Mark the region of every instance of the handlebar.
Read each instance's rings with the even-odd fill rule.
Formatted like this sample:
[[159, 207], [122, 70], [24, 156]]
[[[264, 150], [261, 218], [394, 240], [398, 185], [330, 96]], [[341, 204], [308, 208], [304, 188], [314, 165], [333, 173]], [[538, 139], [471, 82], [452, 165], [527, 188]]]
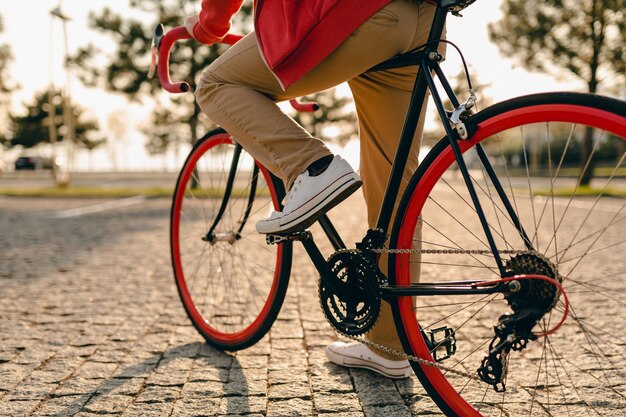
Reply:
[[[154, 68], [158, 68], [158, 77], [163, 88], [170, 93], [181, 93], [188, 92], [190, 88], [189, 84], [185, 82], [172, 83], [169, 71], [169, 64], [170, 50], [175, 42], [181, 40], [191, 39], [191, 36], [184, 26], [176, 27], [165, 33], [163, 25], [159, 24], [155, 30], [155, 35], [153, 40], [152, 63], [149, 78], [153, 77]], [[232, 45], [242, 38], [242, 35], [228, 34], [221, 42]]]
[[[190, 85], [186, 82], [181, 82], [173, 83], [170, 78], [169, 67], [170, 50], [176, 41], [189, 39], [192, 37], [184, 26], [176, 27], [166, 32], [162, 24], [158, 24], [155, 30], [152, 46], [152, 59], [148, 78], [153, 78], [156, 69], [158, 74], [159, 80], [163, 88], [167, 91], [174, 94], [183, 93], [190, 91]], [[312, 102], [300, 103], [295, 99], [291, 99], [290, 103], [295, 110], [303, 112], [313, 112], [319, 108], [319, 104]], [[233, 45], [243, 37], [242, 35], [232, 34], [227, 34], [221, 42], [225, 44]]]
[[163, 30], [162, 25], [159, 25], [155, 31], [155, 39], [157, 39], [158, 63], [158, 74], [161, 84], [165, 90], [171, 93], [180, 93], [189, 91], [190, 87], [188, 83], [184, 82], [172, 83], [169, 72], [169, 65], [170, 49], [176, 41], [192, 38], [184, 26], [175, 28], [158, 38], [156, 36], [159, 26]]

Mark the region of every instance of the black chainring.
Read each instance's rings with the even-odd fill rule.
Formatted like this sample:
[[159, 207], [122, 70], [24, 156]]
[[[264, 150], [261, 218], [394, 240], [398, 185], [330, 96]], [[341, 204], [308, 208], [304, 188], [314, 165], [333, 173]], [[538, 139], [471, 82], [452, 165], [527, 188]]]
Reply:
[[379, 279], [377, 265], [359, 250], [346, 250], [336, 251], [327, 261], [329, 268], [332, 273], [331, 277], [320, 277], [319, 286], [319, 293], [321, 305], [327, 319], [334, 329], [346, 335], [353, 336], [361, 335], [369, 331], [377, 321], [381, 306]]

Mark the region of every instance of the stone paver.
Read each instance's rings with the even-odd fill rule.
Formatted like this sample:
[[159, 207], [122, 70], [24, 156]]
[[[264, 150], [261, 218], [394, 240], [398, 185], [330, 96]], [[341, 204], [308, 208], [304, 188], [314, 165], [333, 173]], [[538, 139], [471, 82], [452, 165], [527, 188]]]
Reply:
[[[168, 237], [169, 199], [156, 199], [122, 209], [71, 218], [54, 218], [51, 213], [98, 202], [81, 200], [0, 199], [0, 416], [103, 416], [325, 416], [329, 417], [441, 415], [415, 378], [394, 382], [364, 370], [350, 370], [327, 363], [323, 347], [338, 338], [321, 312], [317, 298], [317, 274], [300, 246], [296, 246], [291, 285], [281, 314], [268, 335], [255, 346], [235, 354], [220, 352], [206, 345], [190, 323], [179, 300], [170, 265]], [[355, 207], [362, 203], [354, 197], [337, 209], [337, 216], [348, 219], [341, 229], [349, 230], [345, 242], [358, 241], [365, 231], [364, 209]], [[603, 401], [612, 405], [624, 405], [625, 383], [623, 379]], [[321, 245], [326, 254], [331, 254], [327, 245]]]

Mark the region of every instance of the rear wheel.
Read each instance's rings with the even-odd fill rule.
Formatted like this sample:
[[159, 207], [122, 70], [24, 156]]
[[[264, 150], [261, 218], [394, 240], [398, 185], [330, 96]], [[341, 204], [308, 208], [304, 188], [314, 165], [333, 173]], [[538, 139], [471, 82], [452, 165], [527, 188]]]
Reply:
[[267, 246], [264, 235], [256, 233], [255, 225], [258, 220], [268, 216], [272, 210], [280, 210], [279, 203], [284, 193], [282, 186], [265, 168], [258, 166], [248, 154], [234, 144], [230, 136], [221, 129], [209, 133], [194, 146], [180, 173], [173, 198], [170, 234], [171, 254], [176, 283], [184, 307], [194, 326], [209, 344], [225, 350], [237, 350], [251, 346], [265, 335], [278, 315], [288, 284], [291, 262], [292, 248], [290, 243]]
[[[494, 328], [500, 316], [511, 311], [511, 305], [520, 301], [498, 295], [399, 297], [393, 307], [396, 324], [407, 353], [432, 361], [425, 334], [441, 328], [448, 329], [456, 341], [456, 353], [440, 363], [449, 370], [412, 363], [413, 369], [435, 402], [449, 416], [591, 416], [621, 416], [626, 408], [626, 338], [624, 334], [626, 311], [622, 300], [626, 286], [626, 199], [626, 168], [624, 164], [626, 144], [626, 103], [586, 94], [551, 93], [524, 97], [497, 104], [472, 117], [466, 124], [478, 126], [470, 140], [460, 143], [470, 175], [507, 273], [500, 273], [447, 139], [438, 144], [417, 171], [400, 206], [391, 239], [391, 248], [407, 251], [391, 258], [395, 265], [390, 281], [407, 286], [412, 280], [424, 282], [497, 279], [516, 274], [556, 275], [570, 300], [570, 309], [565, 324], [554, 334], [532, 341], [522, 350], [512, 352], [502, 361], [505, 392], [496, 392], [493, 386], [475, 377], [495, 335]], [[480, 142], [527, 236], [528, 245], [510, 216], [480, 160], [475, 146]], [[562, 295], [534, 327], [535, 334], [545, 332], [554, 327], [565, 311]], [[583, 170], [593, 165], [594, 179], [587, 185], [579, 185]], [[538, 285], [525, 300], [533, 304], [545, 288]], [[445, 337], [445, 330], [438, 331], [438, 338]]]

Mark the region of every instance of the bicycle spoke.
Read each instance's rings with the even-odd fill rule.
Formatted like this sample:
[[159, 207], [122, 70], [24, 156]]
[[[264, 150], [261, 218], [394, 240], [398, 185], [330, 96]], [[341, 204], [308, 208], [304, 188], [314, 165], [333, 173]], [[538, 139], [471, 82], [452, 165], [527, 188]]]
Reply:
[[[582, 104], [574, 100], [571, 118], [569, 104], [553, 104], [559, 100], [551, 97], [544, 112], [525, 101], [503, 105], [500, 113], [493, 108], [479, 121], [475, 141], [480, 142], [481, 152], [467, 143], [461, 146], [470, 179], [486, 219], [486, 224], [480, 223], [474, 203], [445, 142], [437, 145], [441, 153], [426, 160], [431, 164], [420, 170], [405, 215], [410, 214], [412, 228], [417, 216], [423, 220], [422, 236], [412, 242], [411, 250], [419, 257], [398, 256], [401, 268], [419, 272], [420, 282], [434, 284], [449, 281], [488, 280], [491, 273], [501, 276], [486, 244], [488, 232], [498, 249], [504, 270], [501, 274], [550, 275], [552, 270], [559, 279], [569, 304], [565, 321], [560, 323], [566, 309], [563, 293], [553, 300], [545, 285], [531, 278], [520, 279], [521, 293], [507, 293], [493, 298], [433, 295], [416, 298], [418, 302], [410, 311], [428, 332], [437, 329], [434, 340], [440, 341], [444, 332], [454, 331], [456, 352], [441, 363], [440, 373], [422, 372], [421, 377], [426, 378], [436, 387], [433, 394], [450, 406], [460, 396], [483, 416], [558, 416], [617, 415], [626, 405], [623, 387], [625, 341], [621, 329], [625, 311], [621, 302], [626, 276], [620, 256], [626, 246], [626, 203], [618, 197], [624, 192], [625, 122], [615, 111], [599, 121], [590, 137], [589, 125], [595, 118], [594, 109], [579, 117]], [[512, 333], [519, 344], [504, 349], [509, 323], [524, 319], [528, 308], [543, 299], [546, 306], [535, 322], [527, 322], [536, 334], [551, 333], [537, 339]], [[494, 366], [491, 377], [500, 378], [497, 383], [477, 381], [469, 376], [446, 371], [456, 369], [472, 374], [485, 365]], [[595, 176], [589, 187], [581, 188], [581, 177], [591, 165]], [[418, 351], [420, 333], [407, 333], [411, 347]], [[505, 393], [495, 393], [492, 384], [508, 387]], [[406, 276], [396, 277], [397, 285], [408, 285]], [[410, 236], [408, 231], [399, 240], [403, 246]], [[409, 315], [409, 308], [403, 304], [400, 313]], [[505, 113], [515, 120], [508, 127]], [[482, 139], [480, 131], [493, 135]], [[594, 97], [584, 96], [585, 101], [595, 101]], [[458, 415], [473, 414], [459, 411], [453, 406]], [[609, 397], [599, 400], [604, 391]]]
[[[479, 303], [489, 303], [494, 300], [483, 301], [490, 296], [489, 294], [484, 296], [480, 299], [476, 301], [466, 303], [465, 302], [466, 306], [459, 310], [453, 312], [448, 315], [441, 318], [435, 322], [427, 325], [423, 325], [423, 328], [431, 328], [435, 326], [456, 314], [457, 314]], [[430, 308], [437, 307], [441, 307], [445, 305], [439, 305], [435, 304], [435, 305], [430, 304], [429, 306]], [[452, 304], [455, 305], [457, 304]]]
[[521, 127], [522, 141], [523, 152], [524, 160], [524, 164], [526, 172], [526, 177], [528, 184], [528, 191], [529, 197], [531, 204], [531, 211], [533, 220], [535, 235], [536, 236], [535, 245], [539, 247], [539, 243], [537, 233], [538, 228], [537, 221], [535, 216], [535, 212], [533, 194], [527, 157], [526, 145], [526, 141], [524, 133], [524, 127]]
[[[587, 252], [587, 255], [595, 254], [596, 253], [610, 249], [614, 249], [618, 246], [620, 246], [626, 243], [626, 240], [624, 240], [619, 242], [601, 247]], [[576, 258], [570, 258], [569, 260], [563, 261], [560, 263], [567, 262], [568, 262]]]
[[[553, 176], [552, 174], [549, 175], [550, 181], [550, 190], [549, 195], [544, 204], [539, 219], [538, 223], [541, 224], [546, 208], [550, 202], [552, 207], [553, 227], [553, 236], [556, 235], [556, 222], [554, 208], [555, 201], [554, 198], [554, 189], [558, 176], [560, 172], [572, 139], [576, 126], [574, 123], [571, 128], [563, 151], [559, 160], [559, 163]], [[548, 159], [550, 162], [550, 168], [551, 166], [551, 160], [550, 156]], [[536, 239], [534, 235], [531, 239], [532, 240]], [[550, 146], [548, 149], [551, 150]]]
[[[569, 246], [563, 249], [559, 252], [551, 255], [550, 258], [553, 259], [558, 260], [557, 263], [561, 264], [569, 262], [573, 259], [578, 259], [578, 257], [568, 258], [570, 259], [563, 260], [559, 256], [569, 249], [577, 247], [583, 244], [589, 239], [596, 237], [596, 235], [600, 235], [606, 231], [610, 226], [614, 226], [625, 220], [626, 220], [626, 216], [620, 219], [612, 222], [606, 226], [593, 232], [573, 243]], [[610, 248], [617, 245], [621, 244], [625, 241], [621, 241], [614, 244], [609, 245], [605, 248]], [[591, 254], [604, 249], [600, 248], [599, 249], [589, 252]]]
[[425, 306], [421, 307], [415, 306], [413, 308], [414, 310], [423, 309], [430, 309], [434, 307], [448, 307], [452, 306], [469, 305], [475, 304], [479, 302], [505, 302], [505, 300], [501, 299], [502, 300], [484, 301], [475, 301], [459, 302], [455, 303], [429, 304]]
[[[508, 164], [506, 158], [503, 158], [503, 164], [505, 172], [505, 176], [507, 180], [509, 188], [510, 193], [509, 198], [512, 199], [514, 212], [519, 216], [520, 212], [518, 208], [516, 195], [513, 188], [508, 168]], [[501, 145], [502, 140], [499, 134], [494, 137], [498, 144], [499, 150], [501, 155], [504, 155]], [[522, 234], [521, 226], [517, 230], [520, 235]]]
[[[574, 266], [573, 265], [567, 274], [566, 274], [564, 279], [565, 279], [573, 273], [573, 272], [578, 266], [582, 260], [589, 252], [598, 241], [602, 235], [602, 233], [600, 233], [593, 241], [589, 246], [583, 255], [581, 255], [577, 261]], [[618, 216], [621, 211], [621, 209], [620, 208], [620, 212], [616, 213], [616, 215], [611, 219], [610, 223]], [[626, 204], [621, 207], [623, 208], [626, 207]]]
[[[264, 237], [254, 231], [255, 216], [270, 205], [273, 191], [269, 179], [254, 173], [252, 158], [243, 150], [239, 156], [236, 171], [232, 171], [235, 146], [229, 143], [223, 133], [217, 133], [218, 138], [214, 139], [210, 135], [200, 141], [192, 150], [196, 163], [186, 164], [183, 169], [189, 183], [184, 189], [181, 183], [175, 192], [172, 216], [172, 237], [177, 239], [173, 244], [173, 261], [182, 299], [195, 326], [210, 344], [231, 350], [237, 350], [255, 343], [269, 328], [266, 323], [273, 321], [282, 300], [286, 283], [277, 284], [280, 289], [274, 291], [283, 264], [277, 247], [264, 244]], [[201, 239], [212, 226], [214, 234], [205, 240]], [[230, 196], [224, 198], [230, 177]], [[241, 227], [245, 219], [246, 229]]]
[[[499, 232], [489, 223], [490, 228], [497, 236], [501, 238], [506, 245], [508, 249], [512, 248], [505, 236], [505, 234], [502, 228], [497, 211], [499, 211], [508, 221], [511, 226], [515, 227], [513, 222], [510, 218], [495, 202], [490, 195], [489, 190], [485, 191], [475, 178], [470, 174], [470, 176], [478, 189], [478, 190], [483, 192], [483, 194], [488, 195], [488, 198], [494, 208], [495, 215], [500, 228], [501, 232]], [[472, 210], [477, 213], [476, 209], [472, 206]]]
[[[432, 228], [437, 234], [441, 236], [454, 245], [458, 249], [463, 250], [464, 248], [459, 245], [450, 238], [450, 237], [443, 233], [423, 219], [422, 218], [422, 223]], [[471, 257], [482, 265], [482, 267], [491, 270], [493, 274], [498, 275], [498, 270], [494, 267], [490, 267], [481, 261], [472, 254], [470, 254]], [[478, 265], [473, 267], [479, 267]], [[437, 263], [432, 263], [435, 264]]]
[[[593, 213], [595, 208], [599, 202], [600, 198], [606, 190], [611, 180], [614, 176], [617, 170], [621, 165], [626, 155], [626, 151], [622, 155], [618, 164], [614, 169], [609, 178], [605, 183], [604, 187], [602, 189], [599, 194], [596, 198], [591, 208], [572, 237], [568, 247], [571, 247], [572, 243], [575, 241], [583, 227], [589, 219]], [[561, 257], [561, 258], [565, 256], [566, 251]], [[624, 205], [622, 205], [623, 210]]]
[[429, 195], [429, 199], [432, 201], [451, 218], [462, 227], [465, 231], [469, 233], [483, 246], [487, 249], [489, 249], [489, 245], [478, 237], [477, 235], [466, 226], [458, 219], [445, 209], [431, 197]]
[[569, 200], [555, 230], [551, 239], [546, 246], [547, 247], [551, 246], [552, 240], [556, 238], [556, 233], [559, 231], [564, 219], [568, 212], [573, 200], [577, 193], [579, 189], [580, 185], [580, 181], [582, 177], [582, 173], [586, 171], [590, 164], [597, 147], [599, 141], [595, 140], [593, 148], [582, 169], [574, 190], [569, 198]]
[[[499, 235], [504, 241], [508, 250], [512, 248], [509, 244], [504, 237], [505, 235], [498, 211], [501, 211], [500, 207], [496, 203], [492, 195], [491, 190], [489, 186], [489, 181], [487, 180], [488, 174], [487, 174], [483, 164], [481, 164], [481, 170], [487, 191], [486, 195], [488, 196], [488, 200], [492, 203], [491, 205], [498, 224], [499, 231]], [[504, 215], [504, 219], [509, 219], [509, 216], [507, 216], [502, 213]], [[476, 180], [476, 185], [482, 189]]]

